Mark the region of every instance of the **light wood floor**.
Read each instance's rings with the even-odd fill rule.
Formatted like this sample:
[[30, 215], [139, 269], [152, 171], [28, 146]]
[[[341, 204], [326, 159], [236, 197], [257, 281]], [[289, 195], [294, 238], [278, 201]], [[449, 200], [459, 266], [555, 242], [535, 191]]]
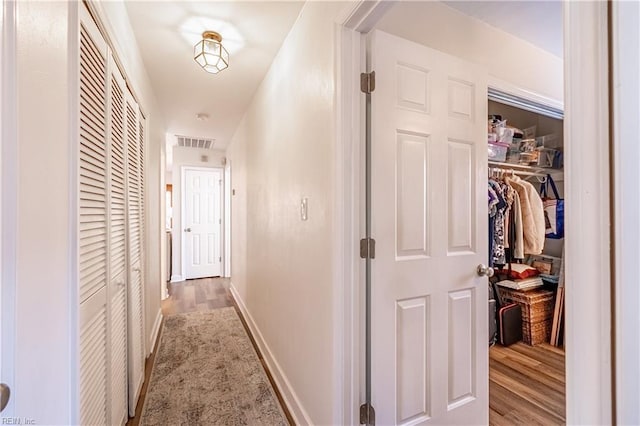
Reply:
[[169, 298], [163, 300], [161, 305], [163, 315], [167, 315], [197, 311], [203, 311], [226, 307], [234, 307], [233, 299], [228, 289], [229, 283], [229, 278], [205, 278], [179, 282], [177, 283], [170, 283], [168, 288]]
[[532, 346], [518, 343], [507, 347], [496, 345], [490, 349], [489, 363], [490, 371], [489, 391], [490, 395], [490, 425], [500, 426], [513, 425], [565, 425], [565, 359], [563, 350], [547, 344]]

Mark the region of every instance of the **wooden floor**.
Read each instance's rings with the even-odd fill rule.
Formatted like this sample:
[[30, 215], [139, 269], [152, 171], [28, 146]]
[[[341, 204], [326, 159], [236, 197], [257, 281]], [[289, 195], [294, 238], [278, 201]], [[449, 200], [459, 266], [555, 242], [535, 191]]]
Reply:
[[[229, 290], [229, 278], [204, 278], [168, 284], [169, 297], [161, 302], [162, 315], [168, 315], [216, 309], [227, 307], [234, 307], [240, 318], [268, 377], [290, 425], [294, 425], [292, 416], [289, 412], [257, 345], [244, 319]], [[144, 401], [146, 397], [147, 389], [156, 353], [155, 350], [145, 363], [145, 380], [136, 409], [136, 415], [128, 420], [126, 426], [138, 426], [140, 421]], [[156, 342], [156, 351], [158, 346], [158, 342]]]
[[565, 425], [565, 358], [562, 350], [547, 344], [532, 346], [519, 343], [506, 347], [496, 345], [490, 349], [489, 363], [490, 425], [500, 426], [507, 425]]
[[229, 278], [205, 278], [203, 279], [189, 280], [176, 283], [170, 283], [168, 289], [169, 297], [162, 301], [161, 307], [163, 315], [167, 315], [197, 311], [203, 311], [226, 307], [234, 307], [233, 299], [228, 289], [229, 283]]

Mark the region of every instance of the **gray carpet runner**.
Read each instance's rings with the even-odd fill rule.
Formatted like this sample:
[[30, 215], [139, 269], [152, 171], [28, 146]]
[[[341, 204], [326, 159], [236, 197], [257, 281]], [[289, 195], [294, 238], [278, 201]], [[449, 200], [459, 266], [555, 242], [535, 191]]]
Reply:
[[165, 318], [160, 344], [153, 369], [139, 425], [289, 425], [257, 355], [234, 308], [229, 307], [208, 311], [173, 315]]

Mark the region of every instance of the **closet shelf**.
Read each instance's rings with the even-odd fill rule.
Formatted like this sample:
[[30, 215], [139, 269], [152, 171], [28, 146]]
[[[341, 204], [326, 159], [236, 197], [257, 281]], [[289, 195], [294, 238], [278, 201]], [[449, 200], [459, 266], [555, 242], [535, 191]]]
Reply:
[[492, 161], [488, 161], [489, 167], [492, 168], [497, 168], [505, 170], [513, 170], [517, 175], [519, 171], [531, 176], [545, 176], [549, 173], [555, 181], [563, 180], [563, 169], [559, 169], [545, 168], [525, 165], [514, 163], [509, 163]]

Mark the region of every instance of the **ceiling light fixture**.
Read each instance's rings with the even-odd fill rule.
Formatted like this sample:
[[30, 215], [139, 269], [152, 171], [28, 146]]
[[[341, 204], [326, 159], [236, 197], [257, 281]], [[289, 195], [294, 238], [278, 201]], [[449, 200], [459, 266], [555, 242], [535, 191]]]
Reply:
[[219, 33], [212, 31], [205, 31], [202, 35], [202, 40], [194, 46], [194, 60], [206, 71], [215, 75], [229, 66], [229, 54], [222, 44], [222, 38]]

